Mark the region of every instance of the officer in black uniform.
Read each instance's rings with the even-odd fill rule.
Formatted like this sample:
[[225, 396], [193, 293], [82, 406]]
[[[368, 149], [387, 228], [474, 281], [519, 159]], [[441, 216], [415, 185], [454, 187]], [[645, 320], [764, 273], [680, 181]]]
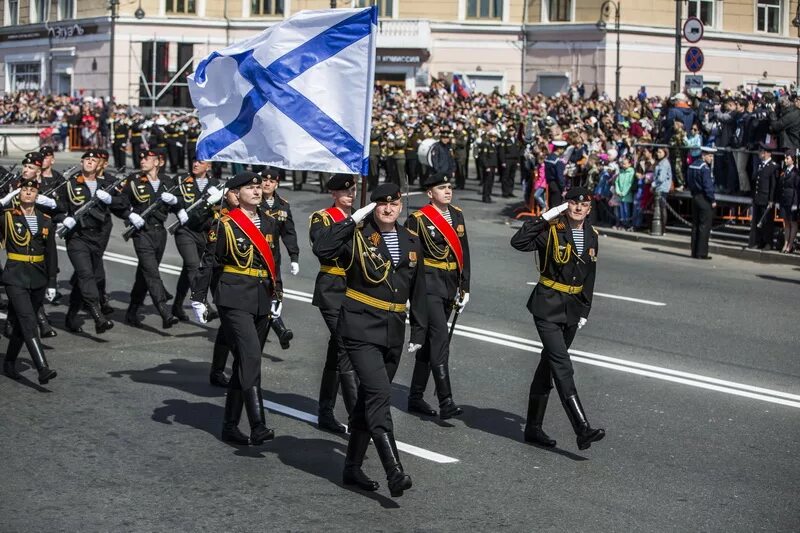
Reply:
[[[208, 239], [215, 244], [215, 261], [218, 271], [214, 299], [219, 311], [223, 333], [233, 347], [233, 372], [226, 400], [222, 440], [238, 444], [260, 444], [274, 438], [274, 431], [266, 426], [261, 387], [261, 353], [270, 318], [280, 315], [282, 288], [279, 271], [270, 266], [273, 256], [263, 257], [259, 243], [253, 241], [236, 220], [235, 214], [242, 217], [255, 227], [264, 239], [260, 244], [268, 250], [274, 250], [277, 244], [272, 237], [277, 231], [274, 219], [259, 209], [262, 198], [261, 177], [253, 172], [241, 172], [228, 181], [226, 186], [237, 192], [239, 207], [220, 218], [211, 231]], [[200, 276], [201, 282], [192, 299], [192, 305], [199, 322], [204, 321], [210, 277]], [[251, 431], [249, 439], [237, 428], [243, 405], [250, 423]], [[277, 306], [273, 306], [273, 301], [278, 301]]]
[[42, 187], [39, 191], [44, 192], [50, 190], [62, 183], [63, 183], [65, 177], [61, 172], [57, 171], [53, 168], [55, 161], [55, 152], [52, 146], [44, 146], [39, 149], [39, 152], [43, 159], [41, 170], [41, 177]]
[[552, 208], [562, 204], [563, 192], [566, 186], [565, 178], [565, 174], [566, 165], [562, 158], [567, 142], [563, 140], [554, 140], [552, 144], [554, 147], [553, 152], [547, 155], [544, 162], [545, 166], [545, 175], [548, 187], [548, 207]]
[[380, 166], [380, 144], [382, 140], [383, 132], [382, 128], [379, 126], [373, 126], [370, 133], [369, 165], [368, 184], [368, 190], [373, 190], [379, 184]]
[[202, 129], [197, 117], [191, 117], [188, 128], [186, 132], [186, 154], [191, 165], [195, 161], [196, 155], [196, 148]]
[[462, 121], [456, 122], [456, 129], [454, 133], [454, 155], [457, 167], [456, 174], [455, 189], [464, 190], [468, 172], [468, 158], [470, 141], [469, 132], [465, 129]]
[[530, 388], [527, 421], [524, 435], [525, 441], [553, 448], [556, 444], [541, 428], [553, 381], [576, 434], [578, 448], [582, 450], [589, 448], [592, 442], [601, 440], [605, 435], [604, 429], [593, 429], [587, 420], [574, 384], [572, 363], [568, 351], [577, 331], [586, 324], [591, 307], [595, 278], [598, 243], [597, 232], [585, 220], [591, 209], [591, 192], [581, 187], [573, 187], [566, 195], [567, 202], [551, 209], [542, 215], [528, 220], [511, 239], [511, 246], [520, 251], [538, 251], [540, 276], [527, 305], [534, 318], [535, 325], [543, 346], [541, 357]]
[[500, 145], [498, 141], [498, 135], [497, 131], [493, 129], [489, 133], [487, 137], [479, 146], [478, 152], [482, 171], [482, 201], [485, 203], [492, 203], [492, 192], [495, 176], [497, 173], [500, 163]]
[[692, 221], [691, 244], [691, 257], [698, 259], [712, 259], [708, 254], [708, 244], [713, 218], [713, 211], [716, 207], [714, 187], [711, 165], [714, 160], [714, 155], [717, 151], [715, 147], [702, 147], [702, 158], [693, 162], [688, 169], [686, 182], [688, 188], [692, 195]]
[[753, 179], [753, 201], [751, 224], [748, 247], [761, 249], [772, 247], [774, 220], [773, 207], [775, 202], [778, 179], [778, 167], [772, 159], [769, 149], [762, 145], [759, 152], [759, 161], [756, 173]]
[[115, 115], [112, 149], [113, 155], [116, 168], [123, 168], [126, 164], [127, 153], [126, 151], [129, 138], [130, 128], [130, 123], [127, 119], [125, 113], [120, 112]]
[[[415, 364], [409, 391], [408, 411], [435, 417], [436, 413], [423, 399], [429, 376], [432, 371], [440, 407], [439, 415], [442, 420], [461, 415], [463, 411], [452, 399], [449, 365], [449, 331], [447, 322], [453, 310], [457, 308], [461, 311], [469, 300], [470, 265], [469, 248], [463, 211], [452, 204], [452, 176], [439, 173], [429, 177], [425, 184], [431, 203], [420, 210], [415, 211], [406, 222], [406, 226], [419, 236], [423, 246], [427, 296], [428, 330], [422, 348], [417, 351]], [[439, 228], [444, 228], [443, 223], [452, 227], [452, 234], [445, 236]], [[459, 243], [454, 243], [460, 250], [453, 249], [447, 237], [455, 237]]]
[[211, 204], [218, 202], [221, 197], [220, 182], [209, 175], [210, 163], [196, 160], [192, 164], [192, 172], [179, 177], [177, 214], [179, 226], [174, 233], [176, 246], [183, 262], [182, 269], [178, 280], [171, 313], [181, 321], [188, 321], [188, 316], [183, 308], [185, 298], [195, 286], [202, 257], [207, 245], [207, 223], [206, 216], [196, 208], [186, 212], [197, 202], [212, 196]]
[[[262, 180], [262, 202], [261, 209], [274, 218], [277, 224], [278, 232], [273, 238], [281, 240], [290, 256], [290, 274], [296, 276], [299, 272], [299, 247], [297, 241], [297, 236], [289, 202], [277, 194], [280, 176], [277, 168], [268, 167], [261, 172]], [[286, 327], [282, 317], [277, 317], [271, 321], [271, 327], [278, 337], [282, 349], [288, 349], [294, 332]], [[281, 265], [281, 257], [280, 246], [276, 244], [275, 249], [275, 259], [278, 270]]]
[[[171, 313], [167, 303], [166, 291], [158, 269], [166, 247], [167, 232], [164, 226], [165, 220], [178, 203], [177, 197], [171, 192], [175, 187], [173, 180], [166, 176], [159, 176], [159, 151], [153, 150], [141, 151], [141, 172], [131, 175], [124, 185], [121, 193], [126, 202], [123, 215], [135, 229], [132, 237], [138, 261], [135, 279], [130, 295], [130, 302], [126, 315], [126, 322], [135, 327], [142, 327], [138, 312], [148, 292], [162, 319], [162, 328], [167, 329], [178, 323], [178, 319]], [[139, 215], [156, 202], [159, 206], [148, 215], [146, 220]]]
[[[337, 433], [346, 433], [346, 427], [337, 421], [333, 413], [340, 381], [342, 386], [342, 395], [348, 415], [352, 413], [357, 397], [357, 379], [340, 336], [337, 331], [339, 312], [343, 301], [346, 286], [345, 271], [336, 259], [328, 259], [318, 256], [320, 263], [320, 270], [316, 278], [312, 301], [312, 305], [317, 306], [330, 333], [320, 387], [319, 398], [318, 423], [319, 427]], [[356, 197], [356, 179], [350, 174], [335, 174], [326, 185], [333, 199], [333, 206], [315, 212], [310, 216], [309, 236], [312, 246], [324, 231], [333, 224], [349, 217]]]
[[0, 200], [0, 204], [8, 207], [12, 198], [18, 195], [19, 206], [4, 210], [0, 219], [0, 235], [7, 254], [7, 262], [1, 278], [9, 300], [8, 321], [11, 325], [12, 330], [3, 365], [4, 373], [13, 379], [21, 378], [14, 365], [23, 344], [27, 346], [31, 359], [38, 371], [38, 382], [44, 385], [56, 376], [56, 372], [48, 367], [43, 348], [37, 333], [36, 310], [41, 308], [47, 292], [52, 297], [55, 293], [57, 269], [57, 255], [53, 223], [49, 217], [37, 207], [36, 200], [40, 183], [34, 178], [23, 178], [13, 191]]
[[178, 145], [180, 141], [180, 133], [178, 125], [174, 122], [169, 122], [164, 128], [169, 165], [169, 173], [174, 174], [178, 173], [179, 159], [179, 152]]
[[[65, 228], [65, 233], [67, 253], [73, 267], [74, 273], [70, 281], [72, 288], [64, 325], [68, 331], [77, 332], [83, 331], [77, 321], [77, 314], [85, 307], [95, 321], [95, 329], [98, 334], [102, 333], [113, 327], [113, 323], [105, 317], [101, 305], [105, 295], [99, 284], [97, 272], [103, 270], [103, 256], [109, 240], [112, 228], [111, 212], [119, 214], [125, 209], [126, 202], [119, 194], [122, 185], [113, 188], [113, 181], [97, 176], [98, 155], [93, 149], [84, 153], [81, 160], [82, 171], [69, 179], [65, 187], [60, 190], [58, 201], [61, 209], [67, 215], [61, 221]], [[91, 208], [76, 219], [75, 213], [91, 200], [96, 197]]]
[[133, 167], [139, 170], [141, 157], [140, 154], [143, 149], [145, 149], [144, 142], [145, 138], [144, 134], [145, 124], [143, 117], [140, 113], [135, 113], [130, 129], [130, 137]]
[[510, 127], [507, 131], [504, 139], [501, 144], [501, 189], [503, 198], [510, 198], [515, 197], [513, 191], [518, 168], [522, 151], [522, 147], [521, 143], [517, 137], [516, 128]]
[[368, 442], [372, 438], [385, 470], [391, 495], [400, 496], [412, 485], [411, 478], [404, 472], [396, 446], [390, 409], [391, 384], [400, 361], [404, 341], [407, 300], [411, 302], [410, 316], [411, 336], [408, 351], [413, 353], [424, 343], [427, 325], [426, 295], [422, 245], [418, 236], [396, 223], [402, 208], [401, 193], [397, 184], [391, 183], [378, 186], [371, 195], [372, 204], [358, 210], [344, 220], [330, 226], [314, 243], [314, 253], [320, 258], [337, 261], [345, 268], [347, 285], [337, 327], [360, 382], [356, 406], [350, 418], [351, 433], [344, 468], [343, 483], [356, 485], [365, 490], [376, 490], [379, 486], [362, 472], [361, 467]]

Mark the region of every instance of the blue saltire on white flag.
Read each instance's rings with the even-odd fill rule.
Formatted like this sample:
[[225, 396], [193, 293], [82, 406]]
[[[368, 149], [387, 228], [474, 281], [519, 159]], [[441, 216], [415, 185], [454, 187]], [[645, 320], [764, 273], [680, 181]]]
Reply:
[[199, 63], [195, 72], [188, 77], [191, 96], [203, 127], [197, 146], [197, 159], [270, 165], [287, 169], [368, 175], [369, 146], [377, 25], [377, 7], [370, 8], [303, 11], [251, 38], [210, 54]]

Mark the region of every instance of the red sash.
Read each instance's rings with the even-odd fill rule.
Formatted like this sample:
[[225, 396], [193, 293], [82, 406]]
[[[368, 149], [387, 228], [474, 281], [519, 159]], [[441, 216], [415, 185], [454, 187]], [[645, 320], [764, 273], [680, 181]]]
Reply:
[[325, 210], [331, 217], [334, 221], [336, 223], [343, 221], [346, 217], [340, 208], [334, 207], [326, 208]]
[[463, 271], [463, 249], [460, 240], [451, 224], [446, 220], [438, 209], [433, 204], [429, 204], [419, 209], [431, 222], [444, 237], [455, 256], [459, 267], [459, 271]]
[[274, 257], [269, 245], [265, 237], [248, 216], [239, 207], [228, 212], [228, 215], [247, 236], [258, 250], [267, 265], [270, 276], [273, 281], [277, 279], [275, 275], [276, 271]]

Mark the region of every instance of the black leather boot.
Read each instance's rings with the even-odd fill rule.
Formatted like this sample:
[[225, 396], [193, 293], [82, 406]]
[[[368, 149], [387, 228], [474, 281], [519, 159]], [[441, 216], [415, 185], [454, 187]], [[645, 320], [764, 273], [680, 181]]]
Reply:
[[255, 385], [244, 391], [243, 390], [245, 408], [251, 428], [250, 443], [253, 445], [259, 445], [274, 438], [274, 430], [266, 426], [264, 409], [259, 385]]
[[162, 302], [158, 304], [157, 303], [156, 307], [162, 319], [162, 329], [169, 329], [178, 323], [179, 319], [171, 313], [168, 307], [165, 302]]
[[171, 310], [171, 314], [179, 321], [183, 322], [187, 322], [190, 320], [188, 315], [183, 308], [182, 304], [179, 304], [177, 301], [173, 303]]
[[221, 437], [222, 441], [240, 445], [250, 445], [250, 438], [238, 428], [244, 403], [244, 399], [243, 392], [238, 389], [230, 389], [227, 394], [226, 398], [223, 427]]
[[114, 312], [114, 308], [110, 304], [109, 295], [104, 292], [100, 294], [100, 307], [102, 314], [107, 315], [112, 315]]
[[65, 329], [74, 333], [80, 333], [83, 331], [78, 318], [78, 314], [82, 308], [82, 301], [74, 301], [70, 300], [69, 306], [65, 316]]
[[430, 368], [426, 362], [415, 361], [409, 393], [408, 406], [408, 411], [426, 416], [437, 416], [437, 411], [432, 408], [423, 398], [427, 385]]
[[49, 338], [56, 337], [57, 333], [52, 327], [49, 322], [43, 306], [40, 306], [37, 311], [37, 321], [41, 338]]
[[463, 410], [454, 403], [452, 396], [448, 367], [445, 363], [441, 365], [436, 365], [431, 368], [436, 388], [436, 392], [440, 406], [439, 417], [443, 420], [459, 416], [463, 414]]
[[38, 371], [38, 380], [40, 384], [45, 384], [57, 376], [57, 372], [49, 368], [44, 353], [41, 343], [38, 338], [33, 338], [27, 343], [30, 353], [31, 358]]
[[343, 401], [348, 415], [351, 415], [354, 410], [358, 394], [358, 382], [356, 374], [354, 370], [343, 372], [338, 373], [341, 386]]
[[548, 394], [531, 394], [529, 397], [526, 426], [524, 432], [524, 438], [525, 442], [531, 443], [551, 448], [556, 446], [556, 441], [550, 438], [542, 429], [543, 420], [547, 405], [549, 396]]
[[113, 328], [114, 323], [106, 318], [102, 313], [100, 308], [98, 304], [94, 303], [89, 305], [88, 308], [90, 314], [95, 322], [95, 330], [97, 334], [101, 334]]
[[390, 494], [394, 497], [402, 496], [404, 491], [412, 487], [412, 481], [409, 475], [405, 474], [402, 467], [392, 433], [384, 433], [377, 437], [373, 437], [373, 441], [386, 473]]
[[584, 450], [589, 448], [592, 443], [603, 439], [605, 435], [604, 429], [600, 428], [595, 429], [590, 426], [587, 420], [579, 398], [577, 394], [561, 399], [577, 437], [576, 441], [579, 450]]
[[24, 343], [23, 339], [20, 337], [12, 337], [9, 342], [5, 357], [3, 364], [3, 371], [5, 375], [14, 380], [19, 380], [21, 377], [20, 373], [16, 370], [16, 361], [19, 353]]
[[134, 327], [141, 328], [143, 325], [138, 313], [140, 305], [131, 303], [128, 307], [126, 312], [125, 319], [126, 323]]
[[211, 385], [217, 386], [225, 388], [229, 386], [230, 381], [224, 372], [229, 349], [226, 343], [215, 342], [213, 350], [211, 369], [209, 377], [209, 381]]
[[355, 485], [363, 490], [370, 491], [376, 491], [379, 487], [379, 483], [366, 476], [361, 468], [365, 454], [371, 438], [370, 433], [362, 430], [356, 430], [351, 433], [348, 444], [343, 475], [343, 485]]
[[276, 334], [280, 343], [281, 348], [285, 350], [290, 348], [290, 342], [293, 338], [293, 334], [292, 330], [288, 329], [285, 325], [282, 318], [278, 317], [271, 320], [271, 326], [273, 330]]
[[339, 379], [338, 374], [335, 369], [331, 370], [324, 369], [320, 387], [319, 397], [318, 424], [319, 429], [330, 431], [334, 433], [346, 433], [346, 427], [336, 419], [333, 412], [339, 385]]

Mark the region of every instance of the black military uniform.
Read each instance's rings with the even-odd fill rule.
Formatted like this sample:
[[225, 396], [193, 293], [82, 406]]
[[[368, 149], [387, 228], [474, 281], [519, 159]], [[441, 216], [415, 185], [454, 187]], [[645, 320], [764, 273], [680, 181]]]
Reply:
[[768, 158], [759, 162], [756, 173], [753, 179], [753, 203], [751, 225], [748, 247], [756, 247], [761, 250], [772, 245], [774, 226], [774, 217], [772, 211], [772, 206], [775, 202], [778, 179], [778, 167], [772, 159]]
[[379, 184], [380, 164], [380, 144], [383, 132], [380, 128], [372, 127], [370, 135], [369, 164], [368, 186], [368, 190], [373, 190]]
[[[42, 184], [40, 190], [42, 194], [47, 194], [64, 181], [65, 177], [62, 173], [52, 168], [52, 166], [48, 169], [42, 169], [41, 182]], [[44, 146], [39, 149], [40, 154], [43, 158], [54, 155], [54, 150], [52, 146]], [[44, 173], [49, 171], [47, 175]]]
[[[214, 300], [218, 308], [224, 335], [233, 347], [233, 372], [226, 400], [222, 440], [243, 444], [249, 441], [237, 428], [243, 405], [251, 426], [250, 444], [260, 444], [275, 437], [274, 431], [266, 426], [261, 387], [261, 353], [270, 318], [272, 300], [282, 300], [282, 287], [279, 270], [273, 270], [256, 245], [234, 219], [234, 211], [245, 217], [249, 216], [237, 208], [219, 219], [219, 224], [214, 224], [208, 240], [215, 245], [215, 261], [218, 271]], [[258, 221], [250, 221], [263, 236], [271, 251], [278, 245], [272, 237], [277, 232], [274, 219], [260, 210]], [[237, 189], [248, 184], [261, 182], [260, 176], [251, 172], [242, 172], [227, 182], [229, 189]], [[200, 276], [201, 283], [191, 299], [202, 302], [206, 300], [211, 277]]]
[[[317, 255], [320, 262], [320, 270], [316, 278], [312, 301], [312, 305], [317, 306], [330, 333], [320, 387], [318, 420], [321, 428], [340, 433], [345, 432], [345, 427], [336, 420], [333, 413], [338, 389], [341, 381], [343, 398], [347, 412], [351, 414], [355, 405], [357, 396], [357, 379], [340, 336], [337, 331], [339, 311], [343, 302], [346, 287], [345, 272], [336, 259], [327, 259]], [[309, 235], [312, 246], [331, 224], [345, 220], [349, 214], [336, 207], [332, 207], [314, 212], [310, 218]], [[328, 181], [327, 187], [330, 191], [351, 189], [356, 182], [353, 176], [345, 174], [336, 174]]]
[[[439, 418], [446, 419], [459, 415], [463, 412], [452, 399], [449, 365], [449, 335], [447, 322], [456, 304], [456, 299], [469, 292], [470, 276], [470, 260], [468, 240], [463, 212], [457, 207], [450, 205], [445, 213], [441, 213], [432, 203], [422, 209], [414, 212], [405, 225], [418, 235], [423, 245], [427, 296], [428, 328], [425, 342], [417, 354], [409, 392], [408, 407], [409, 411], [431, 416], [437, 414], [423, 399], [429, 376], [432, 371], [440, 407]], [[445, 236], [439, 229], [442, 223], [450, 225], [461, 249], [461, 262]], [[433, 177], [424, 182], [427, 189], [453, 181], [449, 176]]]
[[469, 132], [465, 129], [454, 131], [454, 152], [456, 164], [457, 165], [455, 187], [457, 189], [464, 189], [468, 173], [468, 165], [467, 165], [470, 141], [469, 136]]
[[126, 166], [126, 159], [127, 155], [126, 151], [130, 129], [130, 123], [126, 120], [117, 120], [114, 124], [114, 136], [112, 146], [113, 155], [116, 168], [122, 168]]
[[[566, 165], [560, 155], [554, 151], [547, 155], [544, 162], [545, 166], [545, 175], [548, 187], [548, 208], [556, 207], [562, 203], [563, 193], [566, 187], [565, 174]], [[567, 145], [566, 141], [561, 140], [557, 140], [553, 142], [555, 149], [563, 149]]]
[[[590, 428], [578, 396], [573, 377], [573, 368], [568, 350], [578, 329], [588, 317], [591, 308], [598, 251], [597, 232], [585, 221], [581, 230], [571, 231], [568, 217], [562, 215], [548, 223], [540, 216], [528, 220], [511, 239], [511, 244], [517, 251], [538, 251], [540, 270], [540, 278], [527, 303], [543, 345], [540, 361], [531, 384], [525, 435], [525, 441], [552, 447], [557, 443], [548, 437], [541, 428], [550, 390], [554, 381], [561, 401], [575, 431], [579, 449], [585, 449], [605, 435], [604, 430]], [[574, 187], [567, 193], [567, 200], [579, 202], [591, 202], [591, 193], [586, 188]]]
[[513, 190], [522, 151], [522, 147], [520, 142], [516, 137], [515, 131], [509, 131], [509, 133], [503, 140], [501, 144], [501, 162], [502, 166], [501, 179], [501, 185], [502, 197], [507, 198], [514, 197]]
[[408, 183], [409, 185], [413, 185], [420, 176], [420, 165], [418, 157], [418, 152], [419, 146], [423, 139], [418, 125], [416, 128], [412, 128], [405, 147], [406, 161], [405, 167]]
[[[686, 181], [687, 186], [692, 195], [692, 221], [691, 244], [691, 254], [693, 258], [702, 259], [712, 259], [708, 254], [708, 244], [713, 218], [713, 205], [715, 201], [714, 184], [711, 169], [702, 158], [693, 162], [688, 169]], [[717, 153], [715, 148], [702, 148], [704, 153]]]
[[[350, 419], [351, 432], [345, 465], [344, 482], [355, 484], [367, 490], [374, 490], [378, 487], [360, 471], [363, 458], [371, 436], [385, 469], [391, 494], [398, 497], [411, 486], [411, 478], [404, 473], [396, 447], [390, 410], [391, 384], [398, 366], [404, 343], [406, 312], [406, 301], [410, 300], [411, 344], [424, 344], [427, 322], [426, 295], [422, 245], [418, 236], [396, 223], [393, 232], [381, 233], [372, 213], [359, 225], [350, 217], [329, 227], [314, 243], [314, 253], [321, 258], [338, 261], [345, 266], [347, 285], [337, 327], [360, 382], [357, 402]], [[373, 202], [392, 202], [402, 198], [397, 184], [383, 184], [375, 189], [370, 197]], [[389, 243], [396, 244], [397, 248], [389, 248]]]
[[133, 121], [130, 128], [130, 140], [131, 144], [133, 165], [136, 169], [140, 168], [140, 161], [141, 157], [140, 154], [144, 149], [144, 122], [142, 118], [140, 118]]
[[164, 136], [166, 141], [166, 145], [170, 169], [169, 171], [172, 175], [178, 172], [179, 162], [179, 145], [181, 135], [179, 127], [176, 123], [169, 123], [164, 128]]
[[189, 169], [196, 158], [196, 149], [198, 140], [202, 130], [200, 124], [196, 123], [190, 124], [186, 133], [186, 153], [188, 160]]
[[[137, 312], [144, 302], [145, 295], [149, 292], [152, 301], [162, 318], [162, 328], [170, 328], [179, 321], [172, 315], [166, 303], [166, 291], [158, 269], [166, 247], [167, 233], [164, 224], [170, 212], [176, 210], [161, 201], [161, 195], [174, 189], [174, 181], [166, 176], [161, 176], [157, 190], [145, 174], [133, 174], [123, 185], [122, 194], [127, 206], [122, 215], [127, 218], [132, 212], [140, 215], [153, 204], [159, 205], [146, 217], [144, 227], [134, 232], [132, 237], [138, 261], [134, 284], [130, 293], [130, 302], [126, 315], [126, 321], [137, 328], [142, 326]], [[156, 150], [148, 150], [141, 153], [142, 157], [151, 156], [159, 156], [160, 152]]]
[[[121, 183], [114, 187], [114, 181], [100, 177], [88, 179], [82, 172], [69, 179], [65, 187], [61, 189], [58, 201], [66, 216], [60, 220], [65, 226], [65, 233], [67, 253], [73, 266], [74, 273], [71, 279], [71, 290], [69, 306], [65, 319], [66, 330], [77, 332], [83, 331], [76, 320], [81, 308], [86, 307], [95, 322], [96, 333], [101, 333], [113, 327], [113, 323], [103, 316], [101, 305], [105, 295], [98, 282], [98, 271], [103, 272], [103, 256], [110, 238], [112, 227], [111, 213], [121, 214], [126, 206], [125, 200], [119, 195]], [[108, 204], [98, 198], [97, 193], [102, 190], [109, 194], [111, 198]], [[91, 201], [91, 207], [76, 218], [76, 212]], [[95, 151], [88, 151], [83, 154], [82, 159], [98, 156]]]
[[[20, 206], [5, 210], [0, 217], [0, 232], [2, 243], [7, 251], [7, 262], [1, 278], [9, 300], [8, 321], [12, 329], [3, 367], [5, 374], [14, 379], [21, 378], [14, 365], [23, 344], [27, 347], [32, 360], [38, 371], [38, 382], [44, 385], [57, 374], [49, 368], [37, 331], [36, 310], [42, 307], [46, 289], [55, 290], [57, 270], [57, 254], [53, 224], [49, 216], [44, 214], [35, 204], [29, 207]], [[39, 188], [39, 183], [33, 179], [24, 179], [19, 184], [20, 188]]]
[[491, 132], [486, 140], [481, 143], [478, 150], [482, 175], [482, 201], [485, 203], [492, 203], [491, 197], [495, 176], [500, 164], [500, 146], [497, 140], [497, 136], [496, 132]]

